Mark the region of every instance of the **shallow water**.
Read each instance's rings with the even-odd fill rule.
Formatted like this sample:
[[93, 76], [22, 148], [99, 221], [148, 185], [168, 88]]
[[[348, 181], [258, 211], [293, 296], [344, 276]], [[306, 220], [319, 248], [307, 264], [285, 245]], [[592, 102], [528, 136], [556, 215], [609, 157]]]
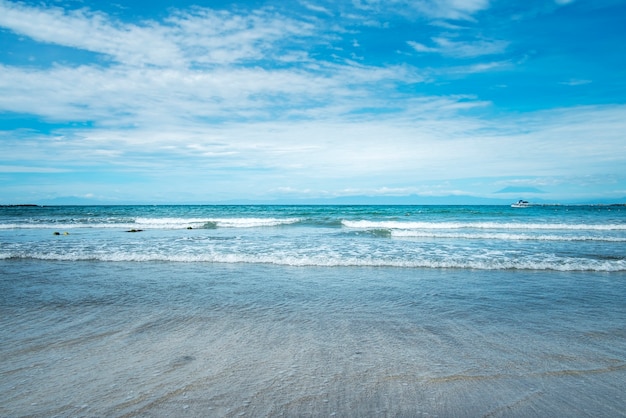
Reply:
[[521, 416], [626, 416], [626, 273], [620, 273], [538, 270], [491, 270], [373, 267], [302, 267], [255, 263], [52, 261], [33, 259], [0, 259], [0, 416], [423, 416]]

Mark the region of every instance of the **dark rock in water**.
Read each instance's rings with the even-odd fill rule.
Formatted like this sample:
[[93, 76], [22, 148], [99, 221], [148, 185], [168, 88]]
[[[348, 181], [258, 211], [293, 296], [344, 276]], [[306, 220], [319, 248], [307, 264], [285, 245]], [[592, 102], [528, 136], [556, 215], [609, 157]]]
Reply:
[[140, 229], [132, 229], [125, 232], [133, 232], [131, 233], [137, 232], [141, 232], [144, 230]]
[[53, 232], [53, 235], [60, 235], [60, 232]]
[[186, 228], [189, 230], [194, 229], [190, 226]]

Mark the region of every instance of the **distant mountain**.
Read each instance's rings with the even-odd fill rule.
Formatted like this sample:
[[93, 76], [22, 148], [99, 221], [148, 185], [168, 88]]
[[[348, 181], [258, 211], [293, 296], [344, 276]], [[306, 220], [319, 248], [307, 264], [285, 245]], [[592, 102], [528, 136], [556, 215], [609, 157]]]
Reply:
[[470, 196], [447, 196], [437, 197], [413, 195], [407, 196], [374, 196], [359, 195], [355, 196], [346, 196], [330, 198], [294, 199], [281, 199], [260, 201], [256, 200], [231, 200], [217, 203], [219, 204], [262, 204], [285, 205], [505, 205], [511, 203], [510, 199], [499, 199], [485, 198]]
[[41, 205], [56, 206], [56, 205], [63, 206], [83, 206], [100, 205], [104, 205], [131, 204], [128, 202], [124, 202], [98, 199], [94, 198], [89, 198], [73, 196], [65, 196], [48, 199], [43, 199], [36, 202]]
[[[509, 205], [520, 198], [524, 197], [522, 192], [521, 197], [509, 198], [486, 198], [466, 195], [460, 196], [453, 195], [436, 197], [415, 195], [403, 196], [373, 196], [361, 195], [324, 198], [299, 199], [295, 198], [269, 199], [236, 199], [221, 201], [201, 200], [191, 201], [168, 202], [160, 201], [136, 201], [108, 200], [71, 196], [60, 197], [49, 199], [42, 199], [31, 203], [39, 205], [75, 205], [79, 206], [100, 205], [166, 205], [170, 204], [177, 205]], [[626, 197], [619, 199], [601, 199], [591, 200], [587, 199], [559, 201], [539, 199], [525, 199], [537, 204], [626, 204]]]

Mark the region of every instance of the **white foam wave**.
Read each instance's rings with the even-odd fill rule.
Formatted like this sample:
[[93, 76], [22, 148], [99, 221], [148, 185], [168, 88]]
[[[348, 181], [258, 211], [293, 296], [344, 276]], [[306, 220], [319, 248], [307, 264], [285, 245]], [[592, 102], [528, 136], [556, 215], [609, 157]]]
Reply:
[[134, 222], [133, 227], [145, 229], [179, 229], [191, 227], [201, 228], [206, 222], [206, 219], [200, 218], [149, 218], [137, 217]]
[[300, 218], [282, 218], [284, 219], [276, 218], [215, 218], [213, 219], [209, 219], [208, 222], [214, 222], [218, 227], [229, 228], [240, 228], [263, 227], [267, 227], [293, 224], [299, 222]]
[[446, 233], [430, 232], [415, 230], [391, 230], [391, 237], [408, 238], [432, 238], [455, 239], [475, 239], [498, 240], [545, 241], [592, 241], [615, 242], [626, 242], [626, 238], [618, 237], [595, 236], [585, 235], [581, 236], [553, 235], [538, 235], [522, 234], [500, 233]]
[[548, 223], [510, 223], [488, 222], [433, 222], [369, 221], [364, 220], [356, 221], [343, 220], [342, 225], [349, 228], [362, 229], [387, 229], [418, 230], [431, 230], [435, 229], [440, 230], [469, 229], [528, 230], [595, 230], [599, 231], [618, 230], [626, 230], [626, 224], [582, 224]]
[[131, 222], [114, 222], [100, 223], [96, 222], [56, 223], [52, 222], [42, 223], [20, 223], [0, 224], [0, 229], [50, 229], [63, 230], [77, 228], [84, 228], [105, 229], [118, 228], [127, 229], [131, 228], [140, 229], [172, 229], [201, 228], [207, 225], [212, 225], [223, 228], [241, 228], [268, 227], [292, 224], [300, 221], [300, 218], [286, 218], [282, 219], [276, 218], [144, 218], [140, 217]]
[[442, 259], [382, 259], [374, 257], [309, 256], [248, 254], [238, 253], [182, 254], [115, 252], [113, 253], [94, 254], [68, 253], [59, 254], [47, 253], [31, 253], [23, 255], [0, 253], [0, 259], [30, 259], [54, 261], [93, 261], [116, 262], [167, 262], [245, 264], [271, 264], [298, 267], [384, 267], [407, 268], [459, 269], [492, 270], [542, 270], [565, 271], [626, 272], [626, 260], [606, 260], [571, 258], [517, 259], [480, 257], [475, 258], [449, 257]]
[[112, 229], [117, 228], [136, 228], [136, 223], [21, 223], [19, 224], [0, 224], [0, 230], [36, 229], [66, 230], [76, 228]]

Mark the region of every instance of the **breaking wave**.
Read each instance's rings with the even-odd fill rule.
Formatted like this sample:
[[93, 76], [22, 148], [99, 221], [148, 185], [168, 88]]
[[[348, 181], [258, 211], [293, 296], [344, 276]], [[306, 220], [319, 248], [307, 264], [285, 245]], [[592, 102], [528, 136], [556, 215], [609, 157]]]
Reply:
[[434, 230], [481, 229], [488, 230], [492, 229], [503, 230], [571, 230], [579, 231], [584, 230], [608, 231], [613, 230], [626, 231], [626, 224], [579, 224], [557, 223], [524, 223], [518, 222], [514, 223], [496, 222], [422, 222], [380, 221], [369, 221], [365, 220], [355, 221], [343, 220], [342, 223], [345, 227], [363, 229], [389, 229], [422, 230]]

